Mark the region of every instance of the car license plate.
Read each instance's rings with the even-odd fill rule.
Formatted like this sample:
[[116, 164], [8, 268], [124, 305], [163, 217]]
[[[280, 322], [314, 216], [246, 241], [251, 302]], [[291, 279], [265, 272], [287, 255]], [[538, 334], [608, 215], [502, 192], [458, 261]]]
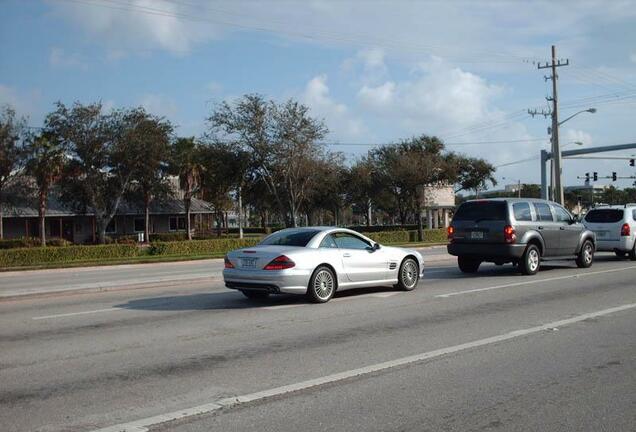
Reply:
[[484, 238], [484, 233], [480, 231], [472, 231], [470, 237], [472, 239], [476, 240], [480, 240]]
[[599, 237], [606, 237], [608, 235], [608, 231], [596, 231], [595, 234]]
[[246, 268], [255, 268], [256, 266], [256, 258], [242, 258], [240, 259], [241, 267]]

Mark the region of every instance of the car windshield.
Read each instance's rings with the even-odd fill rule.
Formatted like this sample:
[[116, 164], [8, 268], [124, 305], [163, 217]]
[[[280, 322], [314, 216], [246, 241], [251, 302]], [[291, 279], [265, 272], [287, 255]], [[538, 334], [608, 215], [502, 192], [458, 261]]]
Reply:
[[455, 221], [471, 221], [494, 220], [506, 220], [506, 204], [502, 201], [473, 201], [471, 202], [466, 202], [459, 207], [453, 219]]
[[596, 210], [592, 210], [585, 216], [585, 221], [593, 223], [613, 223], [621, 221], [623, 219], [624, 211], [620, 209], [600, 209]]
[[259, 245], [275, 245], [292, 246], [305, 247], [309, 242], [319, 231], [317, 230], [297, 230], [291, 231], [283, 230], [266, 237]]

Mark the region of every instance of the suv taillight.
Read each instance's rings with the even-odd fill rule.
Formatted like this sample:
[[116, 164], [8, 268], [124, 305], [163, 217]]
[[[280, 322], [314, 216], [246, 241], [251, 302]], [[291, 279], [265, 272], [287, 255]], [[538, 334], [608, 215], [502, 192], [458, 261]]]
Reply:
[[449, 226], [447, 229], [447, 237], [448, 241], [452, 242], [454, 238], [454, 236], [455, 230], [453, 226]]
[[232, 264], [227, 256], [225, 256], [224, 259], [224, 268], [229, 269], [235, 268], [234, 267], [234, 265]]
[[516, 240], [516, 233], [515, 229], [511, 226], [507, 224], [504, 228], [504, 238], [506, 243], [514, 243]]
[[291, 259], [284, 255], [280, 255], [264, 267], [264, 270], [282, 270], [291, 268], [295, 266], [295, 263]]
[[630, 236], [630, 232], [631, 233], [629, 224], [625, 223], [624, 223], [621, 228], [621, 236]]

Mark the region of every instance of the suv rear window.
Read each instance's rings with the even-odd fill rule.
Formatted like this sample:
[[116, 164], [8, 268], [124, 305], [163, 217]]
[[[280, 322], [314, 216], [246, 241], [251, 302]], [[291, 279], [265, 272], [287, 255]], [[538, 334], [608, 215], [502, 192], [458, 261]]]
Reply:
[[613, 223], [621, 221], [623, 219], [624, 211], [620, 209], [600, 209], [596, 210], [591, 210], [585, 217], [585, 221], [593, 223]]
[[494, 220], [499, 221], [506, 220], [506, 203], [502, 201], [473, 201], [464, 203], [459, 207], [453, 219], [455, 221], [475, 221]]
[[271, 245], [294, 246], [305, 247], [309, 242], [319, 231], [317, 230], [305, 230], [291, 231], [283, 230], [266, 237], [259, 245]]

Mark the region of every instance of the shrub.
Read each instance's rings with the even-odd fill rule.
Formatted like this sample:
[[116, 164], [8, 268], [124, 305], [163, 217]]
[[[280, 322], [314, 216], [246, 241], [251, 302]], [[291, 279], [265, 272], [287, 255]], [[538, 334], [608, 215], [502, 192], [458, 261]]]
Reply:
[[[6, 239], [0, 240], [0, 249], [28, 248], [33, 247], [40, 247], [40, 238], [17, 238], [15, 239]], [[47, 246], [58, 247], [63, 246], [67, 246], [71, 244], [68, 240], [61, 238], [48, 238], [46, 241]]]
[[402, 243], [409, 243], [409, 231], [386, 231], [384, 232], [363, 232], [362, 234], [381, 244]]
[[242, 239], [226, 238], [218, 239], [187, 241], [163, 242], [160, 241], [151, 242], [150, 251], [150, 255], [199, 255], [222, 254], [235, 249], [252, 246], [258, 243], [259, 238], [246, 238]]
[[123, 258], [134, 257], [139, 255], [140, 251], [138, 247], [133, 245], [115, 244], [109, 245], [83, 246], [49, 247], [35, 247], [4, 250], [0, 250], [0, 267], [10, 267], [31, 266], [56, 263], [68, 263], [86, 261]]

